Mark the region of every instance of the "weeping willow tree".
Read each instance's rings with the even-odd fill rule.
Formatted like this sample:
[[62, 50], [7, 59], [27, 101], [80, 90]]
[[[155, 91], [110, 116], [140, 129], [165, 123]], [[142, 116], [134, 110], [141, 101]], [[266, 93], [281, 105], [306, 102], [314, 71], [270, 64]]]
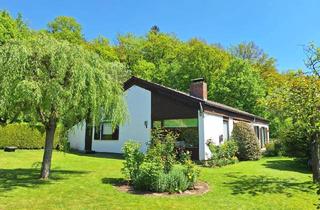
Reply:
[[123, 98], [122, 85], [122, 77], [123, 68], [121, 64], [117, 63], [107, 63], [96, 54], [79, 46], [71, 44], [65, 41], [60, 41], [44, 34], [38, 34], [27, 40], [12, 40], [0, 47], [0, 114], [8, 119], [12, 119], [22, 116], [26, 117], [32, 122], [39, 122], [44, 125], [46, 135], [44, 152], [41, 171], [41, 178], [46, 179], [49, 177], [52, 157], [53, 143], [56, 127], [60, 123], [69, 128], [87, 118], [92, 120], [92, 123], [97, 122], [103, 117], [110, 119], [113, 125], [121, 123], [125, 120], [126, 114], [126, 109]]

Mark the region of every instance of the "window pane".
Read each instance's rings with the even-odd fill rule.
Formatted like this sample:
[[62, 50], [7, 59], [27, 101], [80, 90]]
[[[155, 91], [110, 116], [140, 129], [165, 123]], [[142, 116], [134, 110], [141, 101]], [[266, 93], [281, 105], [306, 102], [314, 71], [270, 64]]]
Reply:
[[254, 130], [256, 135], [258, 139], [260, 138], [259, 135], [259, 127], [258, 126], [254, 126]]
[[224, 120], [223, 123], [223, 140], [228, 140], [229, 138], [229, 128], [228, 121]]
[[172, 120], [164, 120], [164, 127], [169, 128], [174, 128], [191, 127], [197, 127], [198, 125], [197, 119], [174, 119]]
[[112, 127], [111, 123], [103, 123], [103, 133], [101, 134], [105, 135], [112, 134], [113, 133], [112, 128]]

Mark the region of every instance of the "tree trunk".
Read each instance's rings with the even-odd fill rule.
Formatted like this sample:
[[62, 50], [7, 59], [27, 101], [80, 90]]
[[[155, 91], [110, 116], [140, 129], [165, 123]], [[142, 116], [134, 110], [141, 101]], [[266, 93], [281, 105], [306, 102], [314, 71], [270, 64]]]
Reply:
[[316, 135], [312, 143], [312, 163], [313, 181], [315, 183], [319, 183], [320, 181], [320, 174], [319, 167], [320, 169], [319, 156], [319, 137], [320, 136]]
[[52, 118], [50, 118], [49, 123], [50, 124], [46, 125], [46, 135], [44, 152], [42, 164], [41, 173], [41, 178], [44, 179], [48, 179], [50, 172], [51, 163], [53, 146], [54, 138], [56, 127], [56, 120]]

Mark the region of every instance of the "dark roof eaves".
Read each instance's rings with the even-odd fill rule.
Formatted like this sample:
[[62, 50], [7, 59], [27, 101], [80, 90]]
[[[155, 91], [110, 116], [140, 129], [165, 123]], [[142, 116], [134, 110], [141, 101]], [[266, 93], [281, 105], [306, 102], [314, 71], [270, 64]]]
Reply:
[[268, 123], [270, 122], [268, 120], [261, 117], [241, 110], [216, 102], [208, 100], [204, 100], [190, 95], [186, 93], [170, 88], [162, 85], [138, 78], [133, 76], [128, 80], [124, 83], [124, 90], [126, 90], [132, 86], [137, 85], [143, 88], [149, 87], [151, 89], [150, 87], [157, 88], [158, 88], [165, 91], [169, 91], [172, 93], [177, 94], [184, 97], [196, 102], [204, 104], [208, 106], [230, 112], [236, 114], [244, 116], [253, 118], [252, 121], [256, 121], [256, 120]]

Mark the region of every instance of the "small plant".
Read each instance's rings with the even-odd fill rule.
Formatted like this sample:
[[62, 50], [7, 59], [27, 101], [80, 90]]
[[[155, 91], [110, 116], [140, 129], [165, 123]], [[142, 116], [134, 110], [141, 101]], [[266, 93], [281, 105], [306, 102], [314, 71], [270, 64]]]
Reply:
[[188, 180], [189, 184], [188, 188], [193, 188], [196, 182], [197, 182], [197, 178], [199, 177], [200, 171], [201, 170], [197, 169], [190, 159], [190, 158], [184, 163], [183, 167], [184, 165], [184, 172]]
[[247, 123], [243, 122], [237, 122], [239, 123], [235, 123], [232, 133], [232, 138], [236, 143], [237, 141], [238, 149], [238, 153], [237, 155], [240, 160], [256, 160], [260, 159], [261, 155], [258, 140], [251, 125]]
[[123, 164], [122, 172], [124, 173], [126, 177], [132, 181], [135, 180], [138, 174], [140, 166], [142, 163], [144, 159], [144, 155], [140, 150], [141, 145], [138, 143], [133, 141], [129, 141], [125, 143], [123, 148], [123, 152], [125, 160]]

